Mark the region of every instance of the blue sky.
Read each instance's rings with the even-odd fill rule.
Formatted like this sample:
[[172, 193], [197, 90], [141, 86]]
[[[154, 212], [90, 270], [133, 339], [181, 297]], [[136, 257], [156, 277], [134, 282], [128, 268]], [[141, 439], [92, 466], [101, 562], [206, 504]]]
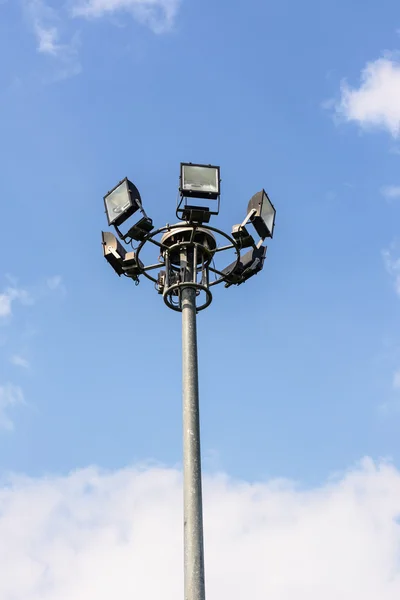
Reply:
[[[310, 0], [303, 2], [156, 0], [1, 0], [0, 5], [0, 95], [3, 248], [0, 285], [0, 468], [4, 478], [22, 473], [35, 486], [44, 485], [46, 474], [73, 487], [68, 473], [94, 466], [128, 478], [132, 465], [157, 463], [178, 477], [181, 458], [181, 386], [180, 316], [167, 309], [148, 281], [137, 287], [117, 278], [101, 256], [100, 231], [107, 228], [102, 196], [126, 175], [139, 187], [146, 211], [159, 226], [174, 220], [180, 161], [221, 164], [222, 186], [221, 214], [213, 223], [227, 230], [244, 218], [249, 197], [264, 186], [277, 208], [276, 228], [263, 273], [239, 288], [217, 289], [212, 306], [199, 317], [203, 462], [209, 477], [221, 472], [237, 481], [264, 482], [284, 478], [316, 492], [333, 473], [343, 473], [367, 455], [374, 461], [391, 460], [393, 486], [398, 486], [400, 405], [400, 248], [398, 227], [400, 208], [400, 46], [398, 5], [393, 0], [356, 2]], [[364, 462], [358, 476], [368, 476]]]

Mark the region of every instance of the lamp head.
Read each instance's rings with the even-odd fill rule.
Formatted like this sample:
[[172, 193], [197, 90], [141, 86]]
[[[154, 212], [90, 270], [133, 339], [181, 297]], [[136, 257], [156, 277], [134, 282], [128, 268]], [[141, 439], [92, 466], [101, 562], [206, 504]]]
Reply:
[[217, 199], [220, 195], [220, 168], [216, 166], [187, 163], [181, 163], [180, 192], [182, 197], [213, 199]]
[[265, 190], [261, 190], [252, 197], [248, 205], [248, 215], [251, 211], [252, 213], [250, 220], [259, 235], [263, 239], [268, 237], [272, 238], [274, 229], [276, 211]]
[[124, 248], [112, 233], [108, 232], [102, 232], [102, 236], [103, 254], [107, 261], [112, 267], [116, 273], [120, 276], [125, 272], [122, 266], [124, 260], [126, 256], [126, 251]]
[[105, 207], [109, 225], [119, 226], [138, 210], [142, 209], [140, 193], [134, 184], [126, 178], [117, 184], [104, 198]]

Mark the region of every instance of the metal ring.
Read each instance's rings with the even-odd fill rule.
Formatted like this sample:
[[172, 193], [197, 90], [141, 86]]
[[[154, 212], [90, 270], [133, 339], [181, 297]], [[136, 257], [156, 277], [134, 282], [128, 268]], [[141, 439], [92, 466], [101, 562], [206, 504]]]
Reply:
[[164, 291], [163, 296], [164, 301], [167, 306], [177, 312], [182, 312], [182, 308], [174, 305], [170, 302], [168, 296], [176, 289], [180, 291], [185, 288], [193, 288], [200, 291], [205, 291], [207, 298], [205, 303], [199, 306], [196, 306], [196, 312], [203, 310], [211, 304], [212, 300], [212, 294], [210, 290], [206, 286], [196, 283], [184, 282], [180, 283], [174, 284]]
[[[226, 279], [237, 267], [240, 261], [240, 248], [234, 239], [223, 231], [208, 225], [201, 225], [202, 228], [219, 234], [230, 242], [237, 256], [236, 260], [233, 265], [231, 270], [223, 277], [221, 276], [210, 284], [213, 286], [226, 281]], [[139, 265], [139, 257], [142, 249], [147, 242], [157, 235], [175, 229], [181, 228], [185, 225], [181, 223], [173, 225], [168, 225], [149, 233], [143, 241], [139, 245], [136, 251], [136, 259]], [[151, 276], [146, 271], [140, 270], [141, 274], [154, 283], [158, 284], [158, 280]], [[160, 248], [163, 250], [168, 249], [167, 247], [160, 244]], [[196, 226], [188, 224], [187, 226], [196, 229]], [[164, 266], [160, 263], [160, 269]], [[203, 245], [202, 248], [207, 250]], [[185, 243], [183, 241], [181, 245]]]

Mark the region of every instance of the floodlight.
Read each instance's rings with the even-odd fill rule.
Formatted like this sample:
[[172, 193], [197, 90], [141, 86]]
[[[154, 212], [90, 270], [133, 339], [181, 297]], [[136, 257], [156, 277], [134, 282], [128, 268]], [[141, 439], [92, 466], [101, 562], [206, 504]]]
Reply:
[[102, 232], [102, 241], [104, 257], [118, 275], [121, 276], [124, 272], [122, 265], [124, 258], [125, 260], [126, 252], [123, 247], [113, 234], [109, 232]]
[[250, 216], [250, 220], [257, 232], [263, 240], [268, 237], [273, 237], [275, 218], [276, 211], [264, 189], [252, 197], [248, 205], [248, 213], [254, 213]]
[[134, 184], [126, 178], [125, 178], [104, 197], [105, 207], [109, 225], [117, 226], [121, 224], [137, 211], [142, 208], [140, 193]]
[[180, 192], [182, 197], [189, 197], [211, 199], [217, 199], [220, 195], [220, 168], [217, 166], [193, 164], [191, 163], [181, 163], [181, 171]]
[[253, 246], [255, 246], [255, 242], [253, 238], [249, 233], [245, 226], [239, 224], [232, 227], [232, 236], [237, 243], [241, 248], [247, 248]]
[[225, 282], [226, 280], [225, 288], [235, 284], [239, 285], [245, 282], [251, 277], [261, 271], [263, 267], [266, 255], [267, 248], [263, 246], [252, 249], [242, 256], [239, 263], [235, 269], [231, 272], [235, 264], [233, 263], [221, 271], [226, 275]]

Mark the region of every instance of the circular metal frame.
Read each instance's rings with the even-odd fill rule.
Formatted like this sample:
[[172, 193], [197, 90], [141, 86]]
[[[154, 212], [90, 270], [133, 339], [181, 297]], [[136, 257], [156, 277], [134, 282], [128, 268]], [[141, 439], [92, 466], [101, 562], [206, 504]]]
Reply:
[[[175, 254], [180, 254], [180, 248], [185, 247], [201, 248], [208, 253], [210, 263], [218, 247], [216, 237], [205, 227], [187, 225], [187, 226], [166, 232], [161, 238], [160, 243], [168, 249], [171, 267], [180, 265], [180, 258], [176, 261]], [[183, 236], [181, 240], [176, 241], [174, 238], [178, 237], [179, 235]]]
[[[140, 255], [146, 243], [150, 243], [158, 247], [163, 256], [177, 252], [183, 248], [192, 248], [200, 252], [205, 258], [202, 267], [220, 276], [212, 282], [207, 281], [207, 286], [195, 281], [189, 282], [179, 282], [171, 285], [163, 291], [163, 300], [168, 307], [177, 312], [182, 312], [181, 306], [177, 306], [172, 303], [172, 296], [175, 292], [179, 299], [182, 288], [189, 287], [196, 289], [198, 296], [202, 291], [207, 295], [204, 303], [196, 307], [196, 311], [198, 312], [208, 307], [212, 301], [212, 294], [209, 288], [218, 284], [226, 281], [229, 276], [236, 268], [240, 261], [240, 247], [232, 237], [224, 232], [212, 226], [202, 224], [200, 225], [178, 223], [173, 225], [167, 225], [154, 231], [149, 233], [139, 244], [136, 250], [136, 260], [138, 265], [141, 265]], [[216, 254], [226, 250], [233, 250], [236, 255], [236, 259], [232, 264], [230, 271], [224, 274], [210, 266]], [[193, 241], [189, 240], [174, 243], [170, 246], [154, 239], [156, 236], [170, 232], [172, 236], [174, 231], [183, 229], [190, 230], [195, 233], [191, 236]], [[230, 244], [226, 246], [219, 246], [216, 239], [216, 248], [209, 248], [194, 239], [196, 229], [203, 230], [204, 233], [211, 235], [215, 233], [226, 239]], [[145, 266], [139, 267], [138, 272], [157, 285], [158, 280], [149, 273], [150, 268]], [[171, 262], [168, 263], [172, 271], [179, 272], [181, 267]], [[159, 270], [166, 266], [166, 262], [164, 258], [164, 262], [159, 263]], [[157, 269], [158, 265], [151, 265], [151, 270]]]
[[[210, 287], [223, 282], [237, 267], [240, 261], [240, 247], [232, 237], [220, 230], [211, 226], [202, 224], [200, 227], [220, 235], [229, 241], [231, 245], [228, 249], [233, 249], [236, 254], [236, 260], [233, 264], [232, 268], [225, 276], [221, 276], [216, 280], [210, 283]], [[144, 240], [139, 243], [136, 252], [136, 259], [139, 266], [140, 264], [139, 260], [141, 251], [147, 242], [151, 242], [163, 250], [167, 250], [171, 248], [153, 240], [154, 237], [165, 232], [175, 229], [182, 228], [182, 222], [174, 225], [167, 225], [154, 231], [149, 233]], [[148, 274], [149, 273], [145, 269], [140, 269], [140, 274], [142, 274], [154, 283], [157, 283], [157, 279]], [[188, 224], [187, 226], [197, 230], [197, 226]], [[216, 250], [213, 251], [213, 256], [220, 251], [217, 246]], [[188, 242], [181, 242], [180, 247]], [[160, 262], [160, 269], [165, 265]], [[207, 252], [207, 248], [203, 246], [202, 248]]]

